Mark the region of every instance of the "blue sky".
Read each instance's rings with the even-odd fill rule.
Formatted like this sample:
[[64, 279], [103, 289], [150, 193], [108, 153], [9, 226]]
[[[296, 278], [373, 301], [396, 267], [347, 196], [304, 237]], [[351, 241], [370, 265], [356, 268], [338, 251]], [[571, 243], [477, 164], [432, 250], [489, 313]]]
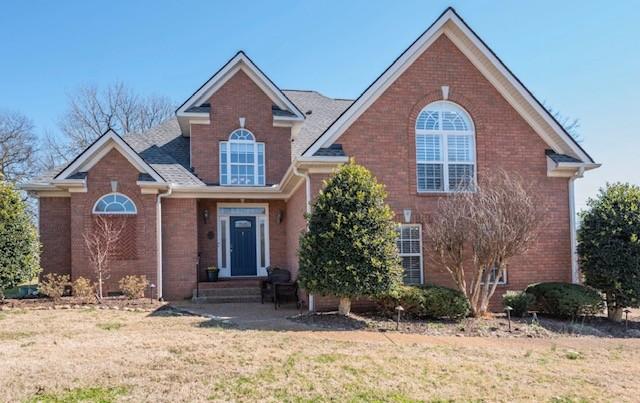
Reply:
[[452, 5], [539, 99], [545, 101], [568, 116], [581, 119], [582, 146], [603, 166], [577, 182], [576, 200], [579, 209], [606, 181], [627, 181], [640, 185], [640, 6], [639, 2], [531, 1], [304, 1], [224, 1], [36, 1], [4, 3], [0, 12], [1, 61], [0, 66], [0, 108], [22, 111], [33, 119], [39, 132], [55, 131], [57, 122], [65, 107], [67, 93], [83, 84], [107, 84], [120, 79], [143, 94], [155, 93], [168, 96], [178, 105], [239, 49], [244, 49], [280, 88], [314, 89], [332, 97], [355, 98], [448, 6]]

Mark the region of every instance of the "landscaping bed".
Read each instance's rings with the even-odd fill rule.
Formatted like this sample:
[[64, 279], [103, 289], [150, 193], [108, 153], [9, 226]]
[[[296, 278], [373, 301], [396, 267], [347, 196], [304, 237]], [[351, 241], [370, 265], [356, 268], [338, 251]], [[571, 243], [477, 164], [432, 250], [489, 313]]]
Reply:
[[640, 338], [640, 316], [637, 309], [635, 315], [631, 315], [627, 329], [624, 322], [616, 323], [608, 320], [604, 317], [597, 317], [574, 321], [539, 316], [537, 322], [531, 318], [511, 318], [511, 330], [509, 330], [509, 322], [505, 314], [497, 314], [489, 318], [467, 318], [460, 320], [423, 320], [403, 318], [396, 331], [396, 320], [376, 313], [362, 313], [343, 316], [333, 312], [298, 315], [290, 318], [293, 321], [306, 324], [324, 330], [363, 330], [381, 332], [394, 331], [398, 332], [438, 336], [477, 337], [508, 337], [547, 338], [573, 336], [585, 336], [627, 338]]
[[63, 297], [58, 301], [54, 301], [49, 298], [32, 298], [6, 299], [0, 302], [0, 310], [24, 309], [29, 310], [66, 309], [108, 309], [121, 310], [144, 311], [154, 311], [166, 304], [149, 298], [129, 299], [122, 296], [104, 298], [99, 302], [88, 302], [81, 298], [69, 296], [70, 297]]

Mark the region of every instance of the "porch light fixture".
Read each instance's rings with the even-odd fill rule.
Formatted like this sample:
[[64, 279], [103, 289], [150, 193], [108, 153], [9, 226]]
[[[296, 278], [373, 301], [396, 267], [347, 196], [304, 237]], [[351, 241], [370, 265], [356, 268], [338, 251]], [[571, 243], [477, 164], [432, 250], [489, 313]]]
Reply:
[[209, 215], [209, 213], [208, 209], [204, 209], [203, 214], [203, 218], [205, 225], [208, 221]]
[[283, 220], [284, 214], [283, 210], [279, 209], [276, 216], [276, 221], [279, 225]]
[[411, 222], [412, 210], [410, 209], [404, 209], [403, 212], [405, 223], [409, 223]]

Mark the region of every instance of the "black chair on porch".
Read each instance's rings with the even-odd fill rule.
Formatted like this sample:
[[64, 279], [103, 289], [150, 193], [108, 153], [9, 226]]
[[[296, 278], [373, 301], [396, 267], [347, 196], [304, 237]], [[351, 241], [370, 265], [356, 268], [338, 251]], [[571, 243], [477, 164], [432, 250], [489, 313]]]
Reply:
[[275, 309], [278, 309], [282, 300], [286, 298], [289, 299], [294, 299], [297, 308], [299, 309], [301, 305], [298, 296], [298, 286], [297, 281], [292, 282], [290, 271], [276, 267], [270, 266], [267, 269], [267, 278], [261, 282], [261, 303], [264, 303], [265, 297], [269, 297], [274, 304]]

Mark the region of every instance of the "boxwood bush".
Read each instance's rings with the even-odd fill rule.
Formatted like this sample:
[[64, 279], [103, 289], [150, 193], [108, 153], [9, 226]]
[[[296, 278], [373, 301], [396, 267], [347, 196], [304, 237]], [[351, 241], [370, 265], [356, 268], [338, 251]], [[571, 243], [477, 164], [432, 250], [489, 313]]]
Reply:
[[507, 291], [503, 296], [503, 306], [505, 307], [510, 306], [513, 310], [513, 315], [521, 317], [525, 315], [535, 300], [534, 296], [523, 291]]
[[462, 293], [456, 290], [445, 287], [432, 285], [422, 286], [412, 286], [400, 285], [393, 288], [392, 291], [378, 299], [379, 305], [384, 313], [388, 315], [394, 315], [396, 306], [400, 305], [405, 309], [404, 314], [410, 317], [417, 318], [442, 318], [457, 319], [465, 317], [469, 314], [469, 303]]
[[539, 283], [528, 286], [524, 292], [534, 297], [534, 308], [543, 313], [559, 317], [575, 317], [585, 315], [592, 316], [602, 312], [604, 307], [603, 301], [601, 295], [595, 289], [577, 284], [552, 282], [547, 283]]

